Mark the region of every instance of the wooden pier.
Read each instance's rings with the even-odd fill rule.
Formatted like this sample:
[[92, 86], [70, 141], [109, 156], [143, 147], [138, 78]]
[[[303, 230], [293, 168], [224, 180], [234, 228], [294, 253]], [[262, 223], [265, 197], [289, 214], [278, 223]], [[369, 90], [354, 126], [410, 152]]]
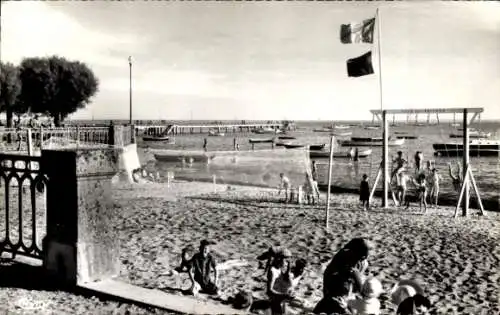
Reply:
[[140, 125], [136, 126], [136, 130], [140, 133], [151, 135], [172, 135], [195, 134], [207, 134], [212, 131], [222, 132], [226, 134], [233, 133], [248, 133], [256, 131], [258, 134], [260, 130], [271, 130], [275, 131], [280, 130], [290, 130], [294, 128], [294, 124], [277, 122], [278, 123], [248, 124], [224, 124], [218, 125], [214, 124], [198, 125]]

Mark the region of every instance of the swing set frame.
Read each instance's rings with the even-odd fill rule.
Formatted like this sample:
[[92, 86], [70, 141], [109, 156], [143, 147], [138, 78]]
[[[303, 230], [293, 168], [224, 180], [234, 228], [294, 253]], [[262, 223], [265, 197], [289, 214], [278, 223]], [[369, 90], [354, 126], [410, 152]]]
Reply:
[[[462, 216], [466, 217], [469, 213], [469, 209], [470, 187], [472, 186], [476, 194], [481, 215], [485, 215], [479, 191], [470, 166], [469, 155], [469, 125], [473, 123], [477, 116], [484, 112], [484, 108], [478, 107], [468, 107], [466, 108], [437, 108], [403, 109], [370, 110], [373, 116], [381, 121], [383, 129], [383, 147], [382, 162], [369, 198], [371, 199], [374, 193], [381, 174], [382, 172], [383, 188], [382, 206], [388, 209], [388, 192], [391, 191], [395, 204], [397, 204], [394, 194], [390, 186], [389, 169], [389, 149], [388, 145], [389, 139], [389, 125], [387, 117], [388, 114], [428, 114], [426, 115], [435, 114], [439, 124], [439, 114], [448, 113], [459, 113], [463, 114], [463, 145], [464, 151], [463, 155], [462, 180], [460, 192], [454, 215], [454, 218], [458, 216], [460, 205], [462, 205]], [[473, 114], [472, 118], [469, 121], [469, 114]]]

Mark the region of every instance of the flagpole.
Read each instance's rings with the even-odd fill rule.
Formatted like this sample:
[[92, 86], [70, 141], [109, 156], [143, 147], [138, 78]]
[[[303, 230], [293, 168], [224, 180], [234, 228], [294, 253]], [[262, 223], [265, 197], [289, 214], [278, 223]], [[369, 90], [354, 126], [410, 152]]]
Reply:
[[380, 105], [380, 109], [383, 110], [383, 99], [382, 84], [382, 80], [381, 59], [381, 28], [380, 17], [379, 8], [377, 8], [376, 13], [376, 20], [378, 24], [377, 27], [377, 41], [378, 55], [379, 75], [379, 87]]

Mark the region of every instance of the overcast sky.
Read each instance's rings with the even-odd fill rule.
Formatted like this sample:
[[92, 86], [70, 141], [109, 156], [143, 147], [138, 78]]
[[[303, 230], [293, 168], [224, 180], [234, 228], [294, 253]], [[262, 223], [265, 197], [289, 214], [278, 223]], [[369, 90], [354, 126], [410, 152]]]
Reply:
[[375, 66], [375, 75], [356, 78], [347, 78], [345, 61], [373, 49], [377, 61], [377, 44], [344, 45], [339, 42], [339, 30], [342, 23], [356, 22], [375, 16], [376, 8], [380, 8], [383, 108], [405, 108], [483, 106], [486, 112], [483, 118], [500, 119], [500, 3], [496, 2], [325, 2], [160, 2], [60, 1], [56, 2], [22, 1], [2, 3], [2, 60], [17, 63], [25, 57], [55, 54], [87, 62], [100, 80], [100, 90], [88, 108], [76, 114], [74, 118], [128, 118], [129, 77], [128, 56], [133, 55], [133, 91], [134, 119], [302, 119], [370, 119], [369, 109], [380, 108], [378, 72], [378, 62]]

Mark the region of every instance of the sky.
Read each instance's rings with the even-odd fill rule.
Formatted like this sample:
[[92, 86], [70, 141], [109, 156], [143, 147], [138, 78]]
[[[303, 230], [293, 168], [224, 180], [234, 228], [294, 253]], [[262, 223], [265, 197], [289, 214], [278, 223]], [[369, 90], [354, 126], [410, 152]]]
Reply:
[[[129, 119], [129, 71], [128, 56], [132, 56], [133, 119], [162, 119], [333, 120], [371, 119], [370, 109], [380, 109], [382, 92], [382, 108], [485, 107], [484, 118], [500, 120], [500, 2], [196, 2], [138, 1], [122, 2], [100, 1], [83, 2], [79, 1], [22, 1], [18, 2], [2, 2], [1, 31], [1, 60], [17, 64], [26, 57], [58, 55], [86, 62], [100, 80], [100, 89], [87, 108], [72, 115], [76, 119]], [[377, 31], [380, 24], [380, 43], [351, 45], [341, 44], [339, 36], [340, 26], [375, 16], [378, 7]], [[375, 74], [357, 78], [347, 77], [346, 60], [372, 50]], [[378, 57], [379, 47], [381, 63], [379, 68]]]

